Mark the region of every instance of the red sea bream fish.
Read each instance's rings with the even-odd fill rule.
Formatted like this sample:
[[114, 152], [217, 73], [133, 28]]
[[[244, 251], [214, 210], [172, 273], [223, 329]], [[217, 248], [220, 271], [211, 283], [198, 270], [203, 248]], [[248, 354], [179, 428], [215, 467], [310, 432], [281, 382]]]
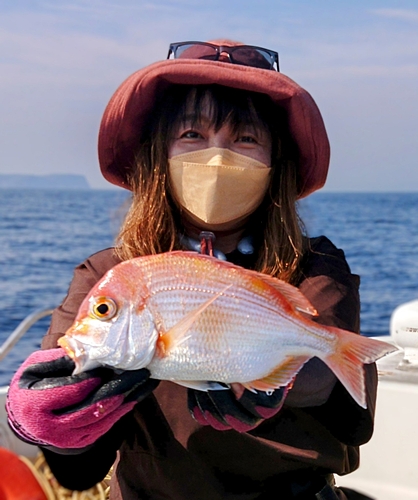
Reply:
[[107, 366], [122, 370], [149, 369], [153, 378], [173, 381], [179, 384], [204, 390], [219, 388], [238, 383], [251, 390], [269, 391], [290, 384], [305, 363], [312, 357], [318, 357], [333, 371], [360, 406], [366, 407], [363, 364], [371, 363], [396, 349], [389, 344], [332, 327], [317, 324], [308, 317], [318, 313], [297, 288], [270, 276], [245, 269], [224, 261], [192, 252], [180, 251], [136, 258], [119, 264], [105, 274], [84, 300], [73, 325], [58, 342], [76, 363], [75, 374], [100, 366]]

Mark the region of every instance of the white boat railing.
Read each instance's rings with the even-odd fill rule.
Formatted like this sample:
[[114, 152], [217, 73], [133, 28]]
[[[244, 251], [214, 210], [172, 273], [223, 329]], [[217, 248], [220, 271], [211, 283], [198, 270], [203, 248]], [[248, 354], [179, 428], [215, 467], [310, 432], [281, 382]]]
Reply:
[[[7, 417], [5, 408], [5, 404], [8, 386], [0, 386], [0, 446], [8, 449], [19, 455], [22, 455], [30, 459], [34, 460], [39, 452], [38, 448], [20, 441], [11, 431], [7, 423]], [[36, 322], [43, 318], [52, 314], [53, 308], [37, 310], [28, 315], [14, 330], [3, 343], [0, 347], [0, 361], [5, 358], [15, 345]]]
[[43, 309], [37, 310], [27, 316], [15, 329], [4, 342], [0, 347], [0, 361], [4, 359], [14, 346], [33, 325], [38, 321], [44, 317], [51, 315], [54, 309], [52, 307], [47, 309]]

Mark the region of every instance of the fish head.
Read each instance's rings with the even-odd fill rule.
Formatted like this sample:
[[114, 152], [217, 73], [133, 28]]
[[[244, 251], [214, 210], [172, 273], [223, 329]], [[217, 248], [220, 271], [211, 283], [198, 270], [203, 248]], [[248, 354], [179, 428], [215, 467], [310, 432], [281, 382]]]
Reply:
[[59, 340], [59, 344], [74, 361], [76, 366], [74, 374], [83, 372], [101, 366], [124, 370], [133, 370], [146, 367], [150, 362], [154, 354], [158, 337], [152, 312], [148, 306], [149, 292], [145, 283], [135, 268], [131, 266], [129, 260], [111, 269], [94, 287], [83, 301], [73, 324]]

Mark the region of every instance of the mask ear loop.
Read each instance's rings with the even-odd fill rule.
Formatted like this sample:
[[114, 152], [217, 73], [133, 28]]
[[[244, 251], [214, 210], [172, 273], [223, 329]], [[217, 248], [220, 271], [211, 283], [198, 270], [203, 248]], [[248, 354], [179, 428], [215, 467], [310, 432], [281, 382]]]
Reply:
[[204, 255], [214, 256], [213, 248], [213, 244], [216, 238], [214, 234], [215, 233], [213, 233], [209, 231], [203, 231], [199, 234], [200, 244], [200, 253]]

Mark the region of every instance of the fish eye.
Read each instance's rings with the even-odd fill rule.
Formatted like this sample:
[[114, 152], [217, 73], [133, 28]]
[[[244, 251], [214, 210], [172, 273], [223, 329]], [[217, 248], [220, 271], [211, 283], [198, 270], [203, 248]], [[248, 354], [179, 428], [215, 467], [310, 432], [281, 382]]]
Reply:
[[116, 315], [118, 309], [116, 303], [112, 299], [105, 297], [99, 297], [91, 306], [91, 312], [93, 317], [100, 320], [104, 321], [108, 320], [112, 318]]

